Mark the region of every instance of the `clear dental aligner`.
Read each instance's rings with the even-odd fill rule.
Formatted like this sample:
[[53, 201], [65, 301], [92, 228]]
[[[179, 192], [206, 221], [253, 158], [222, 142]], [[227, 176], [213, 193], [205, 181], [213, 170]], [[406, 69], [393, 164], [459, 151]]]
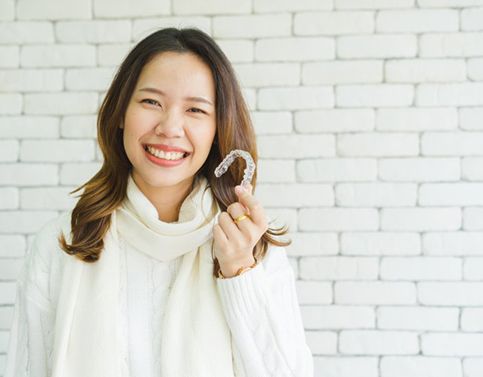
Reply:
[[246, 162], [246, 167], [244, 170], [244, 176], [241, 185], [247, 187], [251, 181], [255, 171], [255, 164], [252, 157], [249, 152], [239, 149], [235, 149], [230, 152], [217, 167], [214, 172], [215, 176], [219, 177], [225, 173], [228, 169], [230, 165], [234, 162], [237, 157], [242, 157]]

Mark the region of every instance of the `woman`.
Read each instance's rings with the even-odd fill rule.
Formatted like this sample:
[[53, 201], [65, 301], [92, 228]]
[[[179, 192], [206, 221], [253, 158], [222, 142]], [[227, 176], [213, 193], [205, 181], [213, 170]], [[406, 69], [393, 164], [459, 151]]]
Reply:
[[249, 113], [230, 63], [215, 42], [206, 34], [196, 29], [167, 28], [154, 32], [136, 45], [122, 63], [100, 108], [98, 120], [98, 140], [104, 159], [102, 167], [94, 177], [75, 191], [83, 191], [74, 209], [43, 227], [33, 241], [18, 279], [16, 304], [8, 351], [6, 376], [101, 377], [111, 376], [214, 377], [313, 376], [313, 359], [306, 342], [296, 294], [294, 277], [284, 247], [288, 245], [271, 237], [286, 234], [286, 229], [270, 230], [264, 210], [251, 191], [232, 190], [241, 180], [245, 163], [239, 159], [218, 179], [212, 172], [232, 149], [244, 149], [257, 161], [255, 136]]

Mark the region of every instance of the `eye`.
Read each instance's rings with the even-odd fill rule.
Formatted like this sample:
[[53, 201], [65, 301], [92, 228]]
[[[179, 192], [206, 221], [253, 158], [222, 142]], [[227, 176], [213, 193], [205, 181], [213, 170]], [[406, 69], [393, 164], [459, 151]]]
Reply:
[[147, 98], [148, 99], [144, 99], [141, 101], [142, 103], [146, 101], [152, 101], [158, 104], [159, 104], [159, 102], [155, 100]]
[[206, 112], [198, 108], [190, 108], [198, 111], [194, 111], [197, 112], [206, 113]]

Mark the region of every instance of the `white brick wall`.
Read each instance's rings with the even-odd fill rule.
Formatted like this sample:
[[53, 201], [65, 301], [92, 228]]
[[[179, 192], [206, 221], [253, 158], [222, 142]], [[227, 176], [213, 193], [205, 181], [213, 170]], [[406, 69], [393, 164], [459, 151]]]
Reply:
[[6, 347], [15, 297], [15, 280], [30, 238], [43, 223], [74, 204], [68, 192], [94, 174], [101, 164], [95, 140], [96, 111], [121, 60], [134, 44], [157, 28], [169, 26], [196, 26], [212, 35], [233, 62], [253, 117], [260, 153], [258, 195], [277, 224], [288, 223], [293, 244], [287, 248], [297, 279], [297, 288], [308, 341], [315, 358], [316, 377], [481, 377], [483, 373], [483, 193], [483, 0], [210, 0], [199, 2], [191, 0], [1, 0], [0, 13], [0, 376], [4, 368]]

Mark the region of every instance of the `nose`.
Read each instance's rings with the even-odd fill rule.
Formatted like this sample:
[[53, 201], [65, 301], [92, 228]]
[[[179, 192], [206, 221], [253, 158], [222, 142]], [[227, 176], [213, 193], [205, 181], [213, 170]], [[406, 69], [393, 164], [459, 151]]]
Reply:
[[183, 117], [178, 115], [175, 111], [171, 111], [166, 113], [166, 115], [161, 118], [159, 122], [156, 126], [154, 130], [156, 135], [158, 136], [162, 135], [168, 138], [175, 137], [180, 137], [184, 136]]

